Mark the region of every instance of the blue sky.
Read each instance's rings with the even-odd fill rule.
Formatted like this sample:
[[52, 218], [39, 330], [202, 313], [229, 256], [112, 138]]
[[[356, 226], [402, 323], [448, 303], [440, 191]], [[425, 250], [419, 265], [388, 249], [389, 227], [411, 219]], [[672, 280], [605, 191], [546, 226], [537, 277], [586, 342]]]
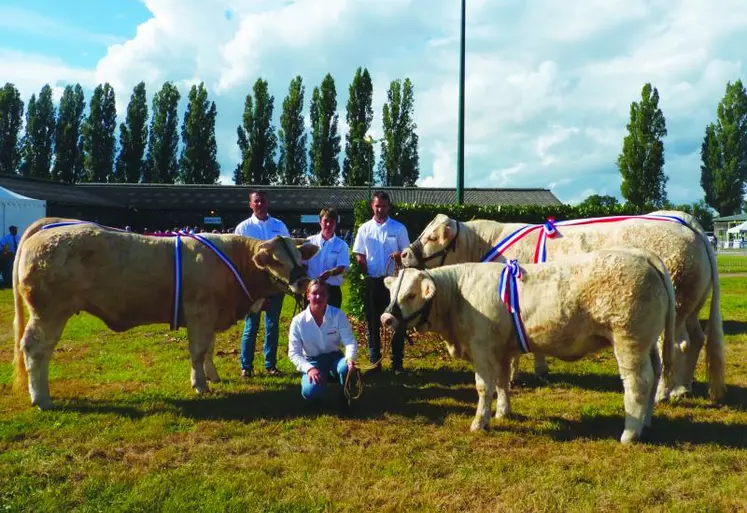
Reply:
[[[118, 113], [123, 114], [133, 86], [144, 79], [150, 96], [168, 79], [177, 84], [184, 100], [191, 85], [203, 80], [218, 107], [217, 136], [224, 183], [228, 183], [238, 157], [235, 134], [246, 96], [258, 76], [268, 80], [278, 116], [290, 79], [301, 74], [306, 87], [306, 116], [311, 92], [328, 71], [336, 78], [341, 131], [345, 132], [344, 111], [349, 83], [358, 65], [368, 67], [374, 80], [374, 138], [381, 133], [381, 110], [391, 79], [410, 77], [415, 86], [415, 115], [420, 138], [421, 186], [455, 186], [459, 4], [457, 0], [75, 0], [4, 0], [0, 7], [0, 81], [14, 82], [26, 99], [48, 82], [58, 94], [67, 83], [80, 82], [89, 93], [97, 83], [109, 81], [117, 91]], [[727, 81], [743, 78], [747, 41], [747, 12], [741, 0], [588, 0], [573, 2], [557, 0], [468, 0], [466, 143], [466, 186], [471, 187], [549, 187], [563, 201], [576, 202], [593, 193], [619, 195], [620, 176], [614, 164], [624, 138], [630, 102], [639, 99], [642, 85], [650, 81], [659, 91], [669, 133], [665, 141], [669, 198], [676, 202], [698, 201], [703, 194], [699, 184], [699, 150], [706, 123], [713, 120]]]

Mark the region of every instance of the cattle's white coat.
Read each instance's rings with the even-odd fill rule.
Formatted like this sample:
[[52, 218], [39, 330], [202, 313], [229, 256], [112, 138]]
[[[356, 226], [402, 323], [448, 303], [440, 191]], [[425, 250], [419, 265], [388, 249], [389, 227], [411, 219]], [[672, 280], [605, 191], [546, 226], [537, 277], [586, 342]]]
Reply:
[[[706, 351], [711, 398], [718, 401], [725, 392], [724, 372], [723, 327], [720, 309], [720, 297], [717, 266], [714, 252], [697, 220], [687, 213], [676, 211], [659, 211], [652, 214], [676, 216], [684, 220], [688, 226], [673, 222], [634, 219], [610, 223], [559, 227], [559, 236], [547, 241], [547, 260], [612, 247], [626, 247], [650, 250], [659, 256], [667, 267], [674, 285], [677, 301], [676, 339], [684, 350], [675, 354], [675, 389], [672, 395], [679, 395], [690, 391], [699, 354], [706, 340], [697, 315], [712, 292], [712, 299], [709, 317]], [[448, 247], [448, 251], [441, 257], [431, 259], [425, 263], [425, 268], [467, 262], [478, 262], [494, 245], [524, 225], [520, 223], [502, 223], [488, 220], [457, 221], [439, 213], [429, 224], [411, 246], [401, 254], [404, 267], [419, 267], [420, 263], [414, 245], [420, 244], [423, 258], [436, 254]], [[539, 232], [534, 232], [509, 248], [500, 260], [515, 259], [522, 263], [532, 263]], [[546, 360], [540, 355], [535, 355], [535, 371], [541, 374], [547, 372]], [[518, 356], [513, 364], [518, 365]]]
[[[607, 346], [613, 347], [624, 386], [625, 426], [621, 441], [628, 442], [638, 439], [644, 426], [650, 424], [657, 383], [656, 399], [665, 400], [671, 389], [671, 369], [674, 338], [675, 298], [670, 276], [661, 260], [651, 252], [634, 249], [607, 249], [536, 265], [522, 265], [523, 275], [518, 282], [518, 298], [530, 348], [536, 354], [553, 356], [571, 361]], [[416, 329], [434, 332], [444, 337], [451, 355], [473, 362], [479, 399], [472, 430], [484, 429], [488, 426], [493, 391], [497, 390], [497, 419], [510, 413], [509, 389], [510, 359], [519, 353], [515, 330], [506, 306], [500, 301], [497, 291], [504, 263], [466, 263], [425, 271], [405, 268], [399, 278], [389, 277], [385, 282], [401, 311], [401, 319], [412, 317], [409, 328], [418, 323], [418, 314], [430, 300], [431, 310], [426, 322]], [[395, 328], [399, 320], [387, 311], [382, 316], [382, 324]], [[664, 335], [660, 354], [656, 342], [663, 331]]]

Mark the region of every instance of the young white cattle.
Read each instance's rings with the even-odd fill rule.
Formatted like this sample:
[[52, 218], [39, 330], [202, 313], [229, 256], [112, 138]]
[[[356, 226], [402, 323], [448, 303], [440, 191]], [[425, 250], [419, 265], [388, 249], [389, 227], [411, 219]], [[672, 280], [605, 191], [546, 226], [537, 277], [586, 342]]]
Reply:
[[[690, 391], [699, 355], [706, 339], [699, 320], [699, 313], [709, 296], [711, 300], [706, 351], [711, 399], [720, 400], [725, 393], [723, 327], [720, 309], [719, 279], [715, 254], [700, 224], [689, 214], [677, 211], [658, 211], [645, 216], [637, 216], [627, 219], [599, 218], [599, 222], [580, 225], [566, 225], [557, 222], [557, 233], [547, 237], [544, 245], [538, 244], [544, 226], [481, 220], [460, 222], [442, 214], [437, 215], [402, 255], [404, 267], [429, 268], [466, 262], [480, 262], [493, 247], [506, 240], [503, 251], [497, 256], [497, 261], [515, 259], [522, 263], [533, 263], [539, 247], [544, 246], [547, 262], [571, 255], [612, 247], [638, 248], [651, 251], [660, 257], [668, 269], [674, 285], [677, 301], [676, 340], [684, 350], [675, 352], [673, 397]], [[542, 355], [535, 354], [535, 370], [539, 375], [548, 372], [546, 360]], [[530, 232], [511, 243], [511, 235], [521, 235], [522, 228], [529, 228]]]
[[[494, 389], [498, 391], [496, 418], [509, 415], [509, 379], [511, 358], [524, 350], [572, 361], [606, 346], [612, 346], [624, 385], [625, 427], [620, 441], [631, 442], [638, 439], [644, 426], [650, 425], [657, 384], [656, 400], [664, 400], [671, 391], [671, 368], [674, 339], [675, 298], [670, 277], [661, 260], [650, 251], [610, 248], [538, 265], [532, 264], [471, 263], [447, 266], [428, 271], [405, 269], [398, 277], [385, 280], [392, 297], [390, 307], [382, 316], [382, 323], [392, 329], [410, 327], [439, 334], [445, 339], [450, 353], [473, 363], [479, 400], [472, 430], [487, 429]], [[519, 312], [519, 323], [499, 294], [505, 292]], [[657, 348], [657, 340], [664, 331], [663, 347]]]

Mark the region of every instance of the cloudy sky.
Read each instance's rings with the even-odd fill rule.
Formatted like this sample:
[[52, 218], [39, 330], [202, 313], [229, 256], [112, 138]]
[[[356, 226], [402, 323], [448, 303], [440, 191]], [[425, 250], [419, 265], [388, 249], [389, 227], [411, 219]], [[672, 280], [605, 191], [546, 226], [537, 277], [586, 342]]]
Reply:
[[[217, 132], [223, 183], [231, 183], [231, 173], [239, 157], [235, 133], [241, 119], [244, 99], [257, 77], [268, 79], [278, 115], [291, 78], [301, 74], [306, 86], [306, 113], [312, 90], [328, 71], [336, 78], [342, 131], [348, 87], [357, 66], [367, 66], [374, 80], [374, 138], [381, 133], [381, 108], [391, 79], [410, 77], [416, 89], [415, 115], [420, 138], [421, 186], [455, 186], [459, 13], [459, 0], [22, 0], [3, 0], [0, 9], [0, 81], [15, 83], [25, 99], [49, 82], [58, 94], [66, 84], [80, 82], [89, 93], [97, 83], [108, 81], [116, 88], [119, 114], [123, 114], [133, 85], [144, 79], [150, 97], [166, 79], [177, 83], [184, 99], [191, 84], [204, 81], [218, 107]], [[593, 193], [619, 195], [620, 177], [614, 163], [622, 145], [630, 102], [639, 99], [642, 85], [648, 81], [658, 88], [669, 134], [665, 141], [669, 199], [675, 202], [697, 201], [703, 196], [699, 183], [699, 150], [705, 125], [713, 119], [727, 81], [743, 78], [747, 43], [747, 11], [742, 0], [467, 0], [466, 158], [465, 177], [467, 187], [543, 187], [552, 189], [562, 201], [575, 202]]]

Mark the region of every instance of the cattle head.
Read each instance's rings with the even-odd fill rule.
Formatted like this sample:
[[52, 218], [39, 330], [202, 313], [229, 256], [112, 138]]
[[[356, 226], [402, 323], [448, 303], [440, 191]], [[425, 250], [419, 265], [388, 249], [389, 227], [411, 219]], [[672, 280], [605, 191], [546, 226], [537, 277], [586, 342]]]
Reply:
[[252, 259], [259, 269], [267, 271], [273, 279], [289, 289], [293, 294], [303, 294], [310, 280], [307, 275], [306, 268], [302, 266], [302, 260], [308, 260], [318, 252], [319, 247], [310, 243], [305, 239], [297, 239], [277, 236], [262, 243]]
[[436, 285], [428, 272], [414, 269], [403, 269], [397, 277], [386, 277], [384, 281], [385, 285], [390, 291], [390, 303], [381, 317], [381, 324], [390, 329], [396, 331], [421, 326], [428, 322], [431, 305], [436, 292]]
[[459, 222], [443, 214], [438, 214], [426, 227], [418, 237], [409, 247], [402, 251], [401, 257], [403, 266], [421, 269], [439, 267], [444, 265], [449, 251], [455, 250], [460, 228]]

